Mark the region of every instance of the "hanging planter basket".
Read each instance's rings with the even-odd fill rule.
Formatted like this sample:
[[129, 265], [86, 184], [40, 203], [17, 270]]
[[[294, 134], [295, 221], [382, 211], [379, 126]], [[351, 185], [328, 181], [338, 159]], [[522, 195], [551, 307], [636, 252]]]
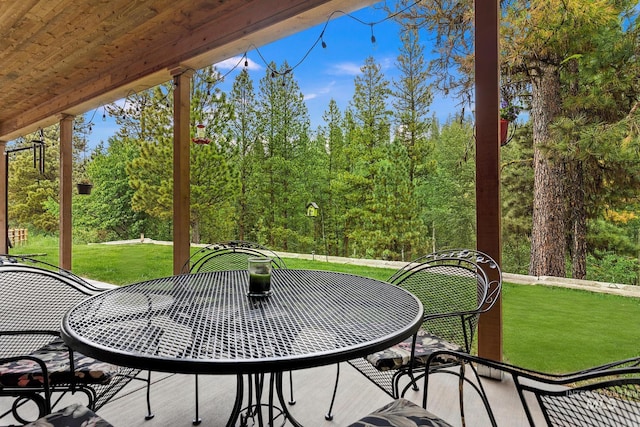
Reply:
[[79, 183], [77, 184], [78, 194], [83, 195], [89, 195], [91, 192], [93, 185], [89, 183]]

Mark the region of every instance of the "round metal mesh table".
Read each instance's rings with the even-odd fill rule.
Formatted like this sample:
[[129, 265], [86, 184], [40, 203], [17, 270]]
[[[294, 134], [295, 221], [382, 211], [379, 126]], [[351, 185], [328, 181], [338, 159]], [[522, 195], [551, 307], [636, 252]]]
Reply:
[[182, 275], [146, 281], [114, 289], [89, 298], [69, 311], [63, 318], [62, 335], [67, 344], [84, 354], [116, 364], [158, 371], [193, 374], [240, 374], [284, 371], [324, 365], [365, 355], [391, 346], [416, 332], [422, 319], [422, 305], [414, 296], [402, 289], [385, 282], [343, 273], [307, 270], [275, 270], [272, 277], [272, 295], [265, 298], [248, 297], [248, 272], [243, 270]]

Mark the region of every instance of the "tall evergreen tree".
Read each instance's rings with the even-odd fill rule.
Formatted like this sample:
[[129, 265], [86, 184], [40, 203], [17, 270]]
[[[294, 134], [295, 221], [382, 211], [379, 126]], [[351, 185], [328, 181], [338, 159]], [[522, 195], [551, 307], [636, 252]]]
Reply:
[[239, 181], [239, 191], [236, 198], [237, 238], [241, 240], [249, 240], [250, 224], [256, 224], [257, 215], [251, 207], [251, 201], [255, 199], [256, 195], [252, 190], [260, 179], [255, 173], [256, 162], [252, 162], [252, 153], [259, 142], [259, 134], [256, 107], [256, 98], [253, 83], [246, 67], [238, 75], [234, 81], [230, 97], [230, 101], [233, 107], [234, 114], [229, 123], [235, 160], [233, 164], [237, 172]]
[[379, 65], [373, 57], [368, 57], [361, 69], [361, 74], [354, 78], [354, 94], [350, 103], [355, 127], [353, 137], [349, 142], [349, 150], [353, 159], [353, 169], [345, 174], [345, 182], [352, 197], [346, 216], [348, 222], [354, 224], [353, 231], [349, 234], [358, 243], [358, 254], [372, 256], [379, 253], [381, 232], [384, 228], [381, 220], [384, 213], [379, 212], [379, 203], [375, 200], [377, 175], [386, 159], [387, 149], [390, 142], [390, 127], [391, 113], [387, 107], [387, 102], [390, 95], [389, 82], [384, 76]]
[[303, 212], [307, 197], [296, 192], [296, 188], [305, 188], [302, 184], [305, 172], [300, 166], [300, 157], [309, 142], [309, 118], [303, 95], [286, 61], [278, 70], [275, 63], [271, 63], [259, 84], [258, 106], [259, 128], [261, 136], [261, 144], [254, 146], [256, 153], [265, 159], [261, 164], [263, 179], [260, 189], [263, 224], [261, 240], [273, 247], [288, 249], [289, 240], [298, 238], [296, 229], [304, 219]]
[[420, 42], [419, 32], [417, 26], [408, 26], [401, 31], [402, 46], [396, 63], [400, 76], [394, 83], [393, 100], [394, 114], [397, 127], [396, 132], [396, 139], [406, 147], [408, 158], [409, 181], [413, 184], [416, 177], [420, 172], [425, 173], [425, 159], [433, 148], [429, 144], [429, 109], [433, 99], [432, 91], [429, 82], [429, 76], [424, 59], [424, 48]]
[[[227, 163], [225, 153], [228, 147], [228, 138], [224, 125], [230, 116], [230, 109], [225, 96], [219, 90], [220, 76], [213, 67], [207, 67], [194, 75], [192, 90], [191, 115], [195, 124], [203, 124], [211, 141], [209, 145], [192, 146], [190, 151], [191, 175], [190, 179], [191, 197], [191, 241], [200, 242], [201, 238], [216, 240], [229, 236], [233, 229], [229, 199], [235, 180]], [[134, 107], [135, 113], [125, 114], [121, 134], [133, 136], [140, 147], [140, 155], [132, 160], [127, 170], [131, 184], [135, 191], [132, 200], [134, 210], [143, 211], [154, 217], [167, 221], [172, 220], [173, 190], [173, 138], [170, 88], [168, 84], [152, 89], [129, 99], [129, 104]], [[206, 234], [201, 232], [202, 228], [208, 230]]]
[[345, 133], [343, 128], [344, 120], [339, 108], [335, 99], [331, 99], [327, 109], [323, 115], [325, 126], [323, 130], [326, 141], [326, 149], [328, 154], [327, 171], [328, 182], [327, 199], [325, 203], [325, 212], [328, 212], [324, 219], [326, 225], [328, 244], [331, 254], [339, 255], [343, 253], [341, 249], [343, 241], [343, 236], [344, 228], [341, 219], [346, 211], [346, 207], [343, 195], [338, 184], [340, 175], [348, 168], [345, 150]]
[[[400, 74], [399, 78], [393, 82], [394, 89], [393, 94], [394, 115], [396, 124], [394, 146], [399, 143], [403, 148], [402, 152], [397, 149], [392, 150], [393, 162], [397, 167], [396, 178], [405, 177], [407, 182], [402, 184], [405, 188], [403, 192], [397, 193], [395, 210], [389, 213], [395, 217], [394, 224], [403, 224], [395, 235], [396, 239], [391, 246], [395, 256], [412, 257], [412, 252], [420, 253], [426, 249], [421, 242], [427, 234], [422, 222], [419, 206], [426, 208], [426, 200], [418, 204], [416, 188], [420, 180], [425, 178], [432, 162], [429, 158], [433, 149], [433, 143], [429, 136], [430, 123], [429, 108], [433, 98], [431, 88], [428, 82], [429, 76], [424, 59], [424, 48], [420, 42], [418, 27], [408, 26], [401, 31], [402, 46], [396, 63]], [[396, 157], [400, 152], [406, 157]]]

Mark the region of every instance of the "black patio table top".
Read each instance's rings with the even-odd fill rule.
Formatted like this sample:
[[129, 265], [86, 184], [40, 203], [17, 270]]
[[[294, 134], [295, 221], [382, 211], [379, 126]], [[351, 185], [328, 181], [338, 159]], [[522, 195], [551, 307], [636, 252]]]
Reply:
[[326, 271], [281, 269], [272, 272], [272, 296], [260, 298], [248, 297], [248, 271], [239, 270], [180, 275], [146, 281], [113, 289], [87, 299], [67, 312], [62, 321], [62, 337], [70, 347], [86, 355], [114, 364], [158, 371], [189, 374], [242, 374], [276, 372], [320, 366], [363, 356], [388, 347], [414, 334], [420, 326], [423, 314], [422, 304], [410, 293], [386, 282], [349, 274]]

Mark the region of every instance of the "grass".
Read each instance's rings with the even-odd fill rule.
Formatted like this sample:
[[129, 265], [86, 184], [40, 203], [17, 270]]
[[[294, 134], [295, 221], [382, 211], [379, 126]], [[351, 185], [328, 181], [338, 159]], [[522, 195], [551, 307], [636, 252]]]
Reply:
[[[533, 369], [551, 372], [569, 372], [612, 361], [640, 355], [640, 299], [554, 287], [518, 285], [505, 283], [503, 291], [503, 344], [505, 358], [508, 362]], [[72, 259], [74, 273], [92, 279], [120, 285], [165, 276], [172, 275], [172, 246], [132, 244], [128, 245], [74, 245]], [[310, 260], [285, 258], [287, 268], [329, 270], [361, 275], [386, 281], [395, 270], [348, 264], [336, 264]], [[42, 254], [36, 258], [58, 265], [58, 242], [55, 238], [30, 238], [29, 244], [11, 250], [11, 254]]]

